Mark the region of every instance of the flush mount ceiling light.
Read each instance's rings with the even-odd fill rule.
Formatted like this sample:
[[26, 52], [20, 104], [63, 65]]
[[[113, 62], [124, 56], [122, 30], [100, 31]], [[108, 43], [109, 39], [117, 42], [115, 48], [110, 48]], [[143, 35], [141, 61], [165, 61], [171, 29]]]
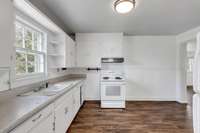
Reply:
[[135, 0], [118, 0], [114, 3], [114, 7], [117, 12], [121, 14], [124, 14], [129, 12], [134, 8], [135, 4]]

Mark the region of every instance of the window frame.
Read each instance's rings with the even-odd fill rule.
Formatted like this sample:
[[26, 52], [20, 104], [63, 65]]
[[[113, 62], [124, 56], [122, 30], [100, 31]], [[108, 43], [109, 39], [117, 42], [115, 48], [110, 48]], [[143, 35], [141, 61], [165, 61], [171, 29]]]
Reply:
[[[23, 28], [38, 32], [42, 34], [41, 50], [35, 50], [33, 45], [32, 44], [32, 51], [31, 49], [25, 48], [25, 42], [24, 36], [23, 38], [22, 43], [23, 41], [23, 48], [21, 47], [17, 47], [16, 44], [16, 40], [14, 44], [15, 54], [15, 59], [14, 68], [15, 78], [18, 79], [28, 78], [32, 77], [45, 76], [46, 70], [46, 58], [47, 60], [46, 53], [47, 37], [47, 33], [42, 30], [38, 27], [26, 21], [20, 17], [16, 16], [15, 24], [15, 28], [17, 23], [18, 23], [23, 26]], [[27, 72], [28, 68], [27, 69], [28, 64], [27, 57], [28, 54], [32, 54], [38, 56], [43, 56], [43, 61], [42, 65], [43, 72], [35, 72], [29, 73]], [[17, 52], [21, 53], [25, 53], [26, 55], [26, 73], [17, 74], [16, 69], [16, 56]], [[37, 70], [39, 66], [37, 65], [35, 65], [35, 67]], [[32, 40], [33, 42], [31, 43], [33, 44], [34, 41], [34, 39]], [[23, 33], [23, 37], [24, 35], [24, 31]]]

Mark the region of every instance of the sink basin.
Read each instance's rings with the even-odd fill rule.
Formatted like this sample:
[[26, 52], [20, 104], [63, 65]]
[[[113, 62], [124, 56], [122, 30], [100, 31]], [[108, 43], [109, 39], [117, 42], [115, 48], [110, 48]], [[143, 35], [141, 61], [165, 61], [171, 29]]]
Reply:
[[62, 91], [66, 88], [70, 87], [74, 85], [73, 83], [63, 82], [64, 83], [59, 83], [47, 88], [47, 89], [42, 90], [40, 93], [47, 96], [51, 96], [56, 94]]
[[64, 87], [57, 87], [53, 86], [51, 87], [50, 87], [41, 91], [40, 94], [48, 96], [51, 96], [56, 94], [61, 91], [65, 89]]
[[33, 91], [35, 90], [28, 92], [24, 93], [17, 96], [23, 97], [24, 96], [33, 96], [37, 95], [42, 96], [51, 96], [55, 95], [60, 92], [64, 90], [66, 88], [68, 88], [76, 84], [76, 82], [60, 82], [62, 83], [58, 83], [53, 85], [49, 87], [38, 91]]

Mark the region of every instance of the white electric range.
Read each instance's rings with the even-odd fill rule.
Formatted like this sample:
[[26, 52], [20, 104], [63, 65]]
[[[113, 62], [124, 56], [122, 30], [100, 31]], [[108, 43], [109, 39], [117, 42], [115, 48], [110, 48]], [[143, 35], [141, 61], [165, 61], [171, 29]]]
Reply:
[[125, 103], [126, 89], [125, 85], [126, 85], [124, 72], [123, 71], [123, 67], [120, 65], [124, 65], [121, 63], [112, 63], [112, 62], [108, 64], [107, 61], [104, 65], [104, 63], [102, 63], [102, 67], [100, 83], [101, 89], [101, 108], [125, 108]]

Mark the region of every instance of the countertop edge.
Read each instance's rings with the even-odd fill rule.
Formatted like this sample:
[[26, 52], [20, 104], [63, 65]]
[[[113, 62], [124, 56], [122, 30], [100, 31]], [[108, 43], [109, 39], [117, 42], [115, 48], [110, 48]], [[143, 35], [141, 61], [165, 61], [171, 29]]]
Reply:
[[0, 133], [8, 133], [15, 129], [16, 128], [30, 118], [34, 115], [38, 113], [38, 112], [42, 110], [46, 107], [51, 104], [64, 95], [74, 88], [76, 86], [80, 84], [85, 81], [86, 78], [71, 78], [73, 79], [69, 79], [65, 81], [76, 80], [81, 80], [74, 85], [69, 87], [70, 88], [66, 88], [61, 92], [59, 93], [54, 96], [50, 97], [47, 101], [37, 107], [33, 110], [28, 113], [17, 120], [13, 123], [12, 123], [6, 127], [2, 129], [0, 129]]

